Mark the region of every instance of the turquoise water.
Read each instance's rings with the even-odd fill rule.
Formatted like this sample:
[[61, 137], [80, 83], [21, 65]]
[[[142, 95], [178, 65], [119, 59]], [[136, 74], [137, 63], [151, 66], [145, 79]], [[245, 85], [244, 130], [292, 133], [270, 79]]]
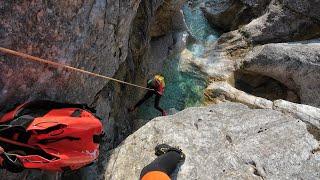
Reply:
[[[166, 83], [166, 87], [165, 92], [160, 102], [161, 107], [168, 111], [173, 108], [179, 111], [189, 107], [201, 106], [203, 101], [203, 93], [206, 86], [205, 81], [196, 77], [191, 74], [185, 73], [181, 71], [179, 67], [180, 59], [180, 54], [178, 54], [166, 60], [164, 66], [163, 74], [165, 78]], [[187, 44], [187, 49], [191, 51], [194, 56], [199, 57], [203, 55], [205, 48], [206, 44], [213, 43], [220, 35], [208, 24], [206, 20], [203, 16], [198, 4], [194, 5], [194, 9], [186, 5], [182, 8], [185, 16], [185, 20], [190, 32], [195, 40], [195, 43]], [[160, 115], [160, 112], [159, 112], [153, 108], [154, 102], [154, 98], [151, 98], [143, 105], [139, 109], [138, 114], [138, 118], [148, 120]]]
[[191, 5], [195, 8], [193, 8], [187, 5], [184, 5], [182, 9], [184, 14], [185, 20], [186, 23], [192, 36], [203, 43], [204, 43], [209, 40], [213, 40], [214, 41], [219, 37], [219, 33], [210, 26], [203, 14], [199, 6], [200, 6], [200, 1]]

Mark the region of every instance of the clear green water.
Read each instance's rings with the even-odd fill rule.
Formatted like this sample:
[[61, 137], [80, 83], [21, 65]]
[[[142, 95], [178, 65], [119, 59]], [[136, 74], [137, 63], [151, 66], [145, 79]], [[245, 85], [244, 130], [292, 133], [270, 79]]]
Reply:
[[211, 27], [204, 16], [199, 6], [201, 2], [205, 2], [205, 0], [201, 1], [197, 1], [199, 2], [192, 5], [194, 8], [189, 7], [188, 5], [184, 5], [182, 9], [184, 14], [185, 20], [186, 23], [192, 36], [196, 38], [198, 40], [204, 43], [209, 40], [210, 41], [215, 41], [219, 36], [218, 32]]
[[[165, 92], [160, 102], [160, 106], [166, 110], [172, 109], [173, 108], [179, 111], [187, 107], [201, 106], [203, 101], [203, 94], [206, 84], [203, 80], [196, 77], [191, 74], [185, 73], [180, 71], [179, 65], [180, 61], [180, 54], [173, 57], [166, 60], [164, 66], [163, 74], [165, 78], [166, 83], [166, 87]], [[214, 42], [220, 35], [213, 29], [209, 25], [203, 15], [199, 7], [199, 4], [195, 4], [193, 9], [186, 5], [182, 8], [185, 16], [186, 23], [192, 35], [197, 41], [197, 43], [188, 44], [187, 49], [191, 51], [194, 56], [201, 57], [203, 54], [206, 44]], [[151, 98], [143, 105], [139, 109], [138, 114], [138, 118], [148, 120], [160, 115], [160, 112], [159, 112], [153, 108], [154, 102], [154, 98]]]

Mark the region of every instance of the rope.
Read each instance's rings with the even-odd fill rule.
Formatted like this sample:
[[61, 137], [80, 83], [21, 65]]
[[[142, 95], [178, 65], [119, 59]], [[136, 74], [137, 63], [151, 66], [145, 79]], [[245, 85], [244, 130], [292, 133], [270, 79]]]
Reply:
[[15, 145], [22, 147], [28, 148], [36, 150], [38, 150], [38, 148], [27, 144], [21, 143], [17, 141], [12, 140], [2, 137], [0, 137], [0, 141]]
[[44, 59], [37, 57], [33, 56], [23, 53], [12, 50], [6, 48], [0, 47], [0, 51], [4, 53], [9, 54], [16, 56], [18, 56], [26, 60], [39, 62], [41, 63], [50, 65], [56, 68], [60, 67], [78, 72], [91, 75], [97, 77], [98, 77], [109, 80], [124, 84], [140, 88], [142, 89], [154, 91], [155, 90], [145, 87], [141, 86], [123, 81], [113, 78], [98, 74], [84, 70], [73, 67], [55, 62]]

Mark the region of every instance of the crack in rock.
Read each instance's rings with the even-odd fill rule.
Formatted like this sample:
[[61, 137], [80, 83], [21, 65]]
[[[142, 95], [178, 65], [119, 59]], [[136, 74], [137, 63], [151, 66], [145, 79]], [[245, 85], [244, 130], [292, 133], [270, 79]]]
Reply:
[[314, 125], [308, 122], [303, 122], [306, 124], [308, 132], [312, 135], [313, 135], [314, 138], [318, 141], [320, 141], [320, 129]]

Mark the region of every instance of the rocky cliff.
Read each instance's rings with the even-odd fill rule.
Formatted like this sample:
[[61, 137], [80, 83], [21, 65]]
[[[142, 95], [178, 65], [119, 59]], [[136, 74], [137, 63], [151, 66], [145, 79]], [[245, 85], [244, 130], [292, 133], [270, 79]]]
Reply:
[[239, 26], [244, 25], [248, 23], [253, 19], [261, 15], [265, 12], [266, 6], [272, 1], [270, 0], [232, 0], [210, 1], [210, 0], [204, 2], [201, 8], [209, 22], [215, 26], [225, 31], [236, 30]]
[[[202, 10], [210, 23], [214, 26], [223, 26], [225, 31], [234, 30], [223, 34], [216, 42], [206, 46], [206, 52], [203, 57], [199, 58], [191, 55], [187, 52], [183, 54], [184, 68], [186, 72], [195, 72], [201, 77], [205, 77], [209, 82], [214, 84], [208, 89], [210, 92], [212, 87], [219, 87], [214, 83], [227, 82], [238, 89], [247, 93], [271, 100], [283, 99], [319, 107], [319, 92], [320, 87], [316, 79], [318, 79], [320, 70], [319, 68], [320, 48], [319, 44], [320, 30], [319, 12], [320, 4], [316, 1], [301, 1], [279, 0], [267, 1], [269, 0], [255, 1], [221, 1], [217, 2], [208, 0], [202, 4]], [[207, 96], [209, 101], [214, 101], [221, 94], [218, 88], [212, 97]]]
[[[96, 73], [142, 85], [154, 74], [162, 71], [163, 62], [169, 54], [169, 50], [173, 49], [177, 37], [175, 33], [184, 29], [184, 21], [179, 21], [180, 25], [174, 22], [179, 13], [181, 18], [180, 7], [184, 1], [164, 1], [130, 0], [126, 1], [118, 0], [104, 1], [100, 0], [74, 1], [0, 1], [1, 12], [0, 41], [1, 46], [75, 67]], [[107, 136], [101, 150], [102, 154], [113, 148], [132, 132], [134, 125], [131, 120], [133, 115], [126, 113], [128, 107], [132, 106], [139, 97], [143, 95], [144, 91], [133, 87], [129, 87], [90, 76], [49, 67], [45, 65], [23, 61], [19, 58], [1, 54], [0, 61], [0, 111], [4, 112], [18, 104], [28, 100], [43, 99], [72, 103], [82, 103], [94, 108], [102, 119]], [[167, 22], [166, 29], [156, 33], [157, 27], [163, 22]]]

